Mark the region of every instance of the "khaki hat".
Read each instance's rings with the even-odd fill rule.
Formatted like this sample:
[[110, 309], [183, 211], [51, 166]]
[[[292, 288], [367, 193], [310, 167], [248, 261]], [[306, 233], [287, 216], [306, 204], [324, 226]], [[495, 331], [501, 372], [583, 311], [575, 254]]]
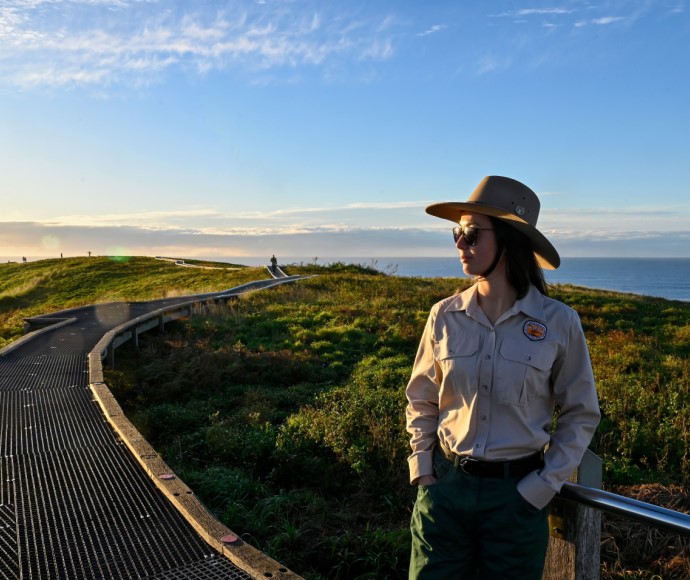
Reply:
[[467, 202], [446, 202], [432, 204], [426, 208], [426, 213], [458, 223], [463, 213], [470, 212], [487, 215], [503, 220], [523, 233], [531, 240], [536, 258], [541, 266], [546, 269], [557, 269], [560, 264], [560, 258], [555, 248], [536, 228], [540, 207], [540, 203], [535, 193], [525, 185], [518, 181], [507, 177], [497, 176], [486, 176], [471, 195]]

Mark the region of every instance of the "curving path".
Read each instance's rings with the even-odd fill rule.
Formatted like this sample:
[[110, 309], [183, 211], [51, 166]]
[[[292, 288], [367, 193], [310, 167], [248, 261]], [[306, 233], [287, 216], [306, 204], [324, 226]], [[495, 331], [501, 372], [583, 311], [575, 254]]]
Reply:
[[[222, 536], [229, 548], [216, 550], [200, 536], [198, 524], [187, 521], [133, 455], [121, 434], [112, 428], [94, 396], [89, 379], [89, 353], [108, 331], [131, 319], [175, 303], [188, 302], [193, 296], [138, 303], [116, 303], [85, 307], [51, 315], [64, 319], [62, 323], [37, 331], [0, 350], [0, 579], [74, 579], [123, 578], [197, 579], [294, 578], [298, 577], [229, 533]], [[206, 536], [229, 531], [200, 507], [200, 520], [209, 522], [212, 529]], [[257, 283], [242, 291], [258, 289], [265, 284]], [[192, 494], [182, 485], [180, 494]]]

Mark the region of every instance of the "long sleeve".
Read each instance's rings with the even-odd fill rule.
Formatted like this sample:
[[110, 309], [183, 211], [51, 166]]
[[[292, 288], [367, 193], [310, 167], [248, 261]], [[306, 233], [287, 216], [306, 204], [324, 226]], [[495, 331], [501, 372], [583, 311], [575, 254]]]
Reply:
[[570, 311], [571, 317], [567, 345], [554, 362], [551, 376], [554, 399], [560, 409], [556, 427], [551, 436], [548, 448], [545, 454], [545, 465], [543, 469], [529, 475], [519, 483], [518, 490], [525, 499], [539, 508], [544, 507], [557, 492], [561, 490], [562, 485], [577, 468], [592, 438], [600, 419], [598, 400], [590, 359], [584, 335], [579, 318], [574, 311]]
[[435, 310], [432, 311], [428, 318], [418, 349], [409, 383], [406, 390], [408, 402], [406, 411], [407, 429], [411, 436], [410, 441], [412, 452], [408, 459], [411, 483], [415, 483], [420, 476], [433, 474], [432, 455], [437, 436], [439, 412], [439, 390], [442, 379], [441, 370], [434, 357], [434, 330]]
[[[475, 286], [462, 293], [448, 298], [434, 305], [426, 323], [407, 388], [406, 418], [412, 452], [408, 460], [412, 484], [421, 476], [433, 474], [433, 450], [438, 440], [452, 452], [487, 461], [515, 460], [545, 449], [545, 466], [521, 480], [517, 487], [525, 499], [537, 508], [545, 506], [579, 464], [600, 419], [596, 389], [586, 342], [578, 314], [566, 305], [542, 295], [534, 287], [492, 326], [479, 306]], [[552, 431], [554, 404], [558, 405], [560, 414], [556, 426]]]

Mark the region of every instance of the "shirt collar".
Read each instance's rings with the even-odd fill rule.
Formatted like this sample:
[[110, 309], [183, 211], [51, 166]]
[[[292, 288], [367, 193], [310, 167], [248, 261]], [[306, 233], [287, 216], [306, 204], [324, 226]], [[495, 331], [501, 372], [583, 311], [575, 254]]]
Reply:
[[479, 309], [477, 285], [474, 284], [462, 292], [456, 295], [454, 300], [448, 305], [448, 310], [453, 311], [464, 311], [471, 315]]
[[538, 289], [533, 285], [531, 285], [526, 295], [517, 301], [514, 306], [515, 312], [521, 311], [527, 316], [535, 319], [539, 321], [545, 322], [544, 303], [544, 297]]
[[[530, 285], [528, 292], [524, 297], [516, 301], [511, 309], [505, 314], [512, 315], [522, 312], [527, 316], [543, 322], [545, 320], [543, 296], [535, 286]], [[458, 294], [448, 307], [448, 310], [455, 311], [465, 311], [470, 317], [476, 317], [480, 309], [478, 303], [478, 289], [476, 283], [469, 288]]]

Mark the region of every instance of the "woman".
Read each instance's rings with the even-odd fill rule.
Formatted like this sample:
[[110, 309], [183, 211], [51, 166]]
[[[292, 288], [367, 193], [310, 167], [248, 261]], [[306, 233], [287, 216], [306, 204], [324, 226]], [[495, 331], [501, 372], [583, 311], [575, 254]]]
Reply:
[[[467, 202], [437, 203], [426, 208], [429, 214], [455, 222], [453, 234], [464, 272], [475, 279], [473, 287], [433, 305], [422, 337], [407, 390], [407, 429], [411, 436], [410, 480], [419, 487], [411, 524], [412, 540], [410, 578], [541, 579], [548, 540], [547, 506], [567, 478], [575, 471], [596, 429], [600, 416], [591, 364], [579, 317], [570, 307], [548, 297], [542, 267], [554, 269], [561, 263], [557, 251], [536, 228], [540, 204], [534, 192], [522, 183], [506, 177], [492, 176], [483, 179]], [[560, 409], [556, 426], [552, 429], [554, 404]]]

